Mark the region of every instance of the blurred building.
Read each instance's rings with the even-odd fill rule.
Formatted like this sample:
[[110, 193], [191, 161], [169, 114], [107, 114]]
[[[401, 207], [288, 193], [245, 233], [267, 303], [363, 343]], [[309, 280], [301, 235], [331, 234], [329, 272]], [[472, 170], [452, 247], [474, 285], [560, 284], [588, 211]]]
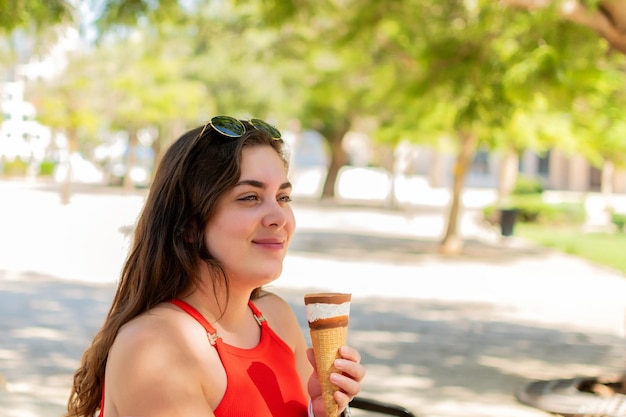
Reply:
[[[452, 176], [456, 155], [452, 152], [437, 151], [431, 147], [404, 142], [398, 144], [391, 155], [392, 163], [384, 165], [386, 158], [382, 158], [381, 145], [376, 145], [365, 135], [348, 134], [344, 139], [344, 147], [349, 156], [349, 165], [342, 167], [339, 172], [336, 185], [336, 196], [350, 200], [393, 201], [398, 204], [421, 202], [427, 194], [429, 199], [445, 202], [448, 197], [447, 193], [437, 194], [436, 190], [445, 190], [453, 184]], [[569, 193], [573, 196], [588, 193], [597, 193], [603, 190], [602, 172], [580, 155], [568, 155], [561, 151], [553, 149], [542, 155], [528, 150], [518, 158], [513, 167], [519, 175], [540, 180], [546, 190]], [[327, 146], [324, 139], [319, 133], [311, 131], [298, 132], [287, 131], [282, 134], [290, 149], [291, 163], [291, 179], [297, 196], [320, 197], [328, 164]], [[466, 187], [484, 191], [492, 190], [491, 194], [483, 195], [481, 202], [487, 204], [493, 199], [499, 186], [503, 157], [498, 153], [480, 149], [476, 154], [466, 178]], [[619, 194], [626, 194], [626, 170], [606, 171], [605, 181], [611, 181], [607, 189]]]
[[329, 159], [325, 148], [324, 139], [318, 132], [311, 130], [303, 130], [298, 129], [282, 131], [283, 139], [287, 145], [290, 164], [290, 180], [294, 186], [293, 189], [296, 196], [318, 198], [321, 194], [323, 185], [327, 170]]
[[[547, 189], [564, 191], [587, 192], [596, 192], [601, 190], [602, 184], [602, 174], [601, 170], [593, 166], [581, 155], [568, 155], [554, 148], [543, 155], [530, 151], [523, 152], [518, 161], [518, 173], [528, 177], [540, 179]], [[396, 159], [402, 159], [402, 173], [420, 175], [427, 178], [432, 187], [445, 187], [451, 185], [455, 155], [447, 153], [438, 152], [432, 148], [405, 144], [401, 156], [396, 155]], [[479, 150], [476, 154], [466, 180], [467, 187], [494, 188], [498, 186], [500, 167], [502, 163], [502, 158], [499, 154], [483, 150]], [[626, 193], [626, 170], [614, 170], [607, 179], [611, 184], [613, 191], [619, 193]]]
[[0, 109], [1, 113], [0, 126], [0, 159], [6, 162], [11, 162], [18, 158], [22, 161], [31, 163], [43, 161], [49, 148], [51, 140], [51, 129], [35, 121], [36, 113], [35, 107], [24, 99], [24, 83], [19, 81], [0, 83]]

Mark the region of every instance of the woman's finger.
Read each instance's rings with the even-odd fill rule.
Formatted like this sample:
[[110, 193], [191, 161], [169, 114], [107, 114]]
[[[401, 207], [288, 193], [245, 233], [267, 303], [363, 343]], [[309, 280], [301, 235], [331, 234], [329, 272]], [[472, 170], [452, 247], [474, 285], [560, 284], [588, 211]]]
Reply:
[[343, 374], [359, 382], [365, 377], [366, 371], [364, 366], [357, 362], [351, 360], [345, 359], [335, 359], [334, 364], [335, 368]]
[[339, 349], [339, 353], [342, 358], [353, 361], [359, 364], [361, 360], [361, 356], [359, 352], [355, 349], [348, 346], [343, 346]]
[[339, 388], [339, 390], [345, 394], [348, 398], [348, 402], [354, 397], [360, 393], [361, 387], [360, 382], [348, 376], [342, 374], [336, 373], [332, 373], [330, 376], [330, 381]]

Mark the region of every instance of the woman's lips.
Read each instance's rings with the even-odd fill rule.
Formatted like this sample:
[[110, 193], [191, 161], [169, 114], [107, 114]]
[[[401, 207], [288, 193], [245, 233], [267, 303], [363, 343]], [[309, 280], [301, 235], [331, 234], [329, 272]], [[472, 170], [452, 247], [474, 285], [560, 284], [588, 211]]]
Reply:
[[280, 249], [284, 248], [284, 240], [280, 239], [273, 239], [270, 238], [266, 239], [256, 239], [252, 241], [254, 244], [273, 249]]

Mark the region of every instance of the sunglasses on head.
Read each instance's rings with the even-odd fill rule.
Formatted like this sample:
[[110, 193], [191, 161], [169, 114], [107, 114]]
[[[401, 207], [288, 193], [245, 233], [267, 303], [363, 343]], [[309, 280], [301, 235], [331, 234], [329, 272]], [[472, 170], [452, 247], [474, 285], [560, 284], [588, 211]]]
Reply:
[[[208, 125], [221, 134], [231, 138], [238, 138], [244, 135], [246, 131], [246, 127], [243, 122], [235, 118], [228, 116], [215, 116], [205, 125], [199, 135], [200, 138], [204, 133]], [[260, 119], [251, 119], [247, 122], [256, 129], [264, 131], [268, 134], [275, 140], [282, 140], [280, 131], [270, 124]]]

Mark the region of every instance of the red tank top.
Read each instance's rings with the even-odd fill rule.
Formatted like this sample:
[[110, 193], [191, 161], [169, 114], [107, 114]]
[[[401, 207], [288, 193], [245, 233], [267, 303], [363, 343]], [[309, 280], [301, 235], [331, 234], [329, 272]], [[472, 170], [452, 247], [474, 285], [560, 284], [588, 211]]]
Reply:
[[[205, 318], [194, 307], [179, 299], [169, 300], [190, 315], [204, 327], [211, 343], [216, 349], [227, 375], [227, 386], [223, 399], [214, 411], [215, 417], [304, 417], [308, 416], [307, 403], [296, 368], [295, 355], [286, 343], [271, 329], [263, 316], [253, 303], [249, 301], [249, 306], [261, 328], [261, 336], [259, 344], [251, 349], [242, 349], [225, 343]], [[104, 405], [104, 389], [99, 417], [103, 417]]]
[[227, 375], [227, 387], [223, 398], [214, 412], [216, 417], [307, 417], [307, 404], [295, 363], [295, 355], [286, 343], [271, 329], [263, 316], [253, 303], [249, 301], [249, 306], [261, 328], [261, 338], [258, 345], [251, 349], [242, 349], [224, 343], [215, 330], [201, 314], [190, 305], [179, 299], [173, 299], [172, 302], [189, 314], [204, 327], [211, 342], [216, 348]]

